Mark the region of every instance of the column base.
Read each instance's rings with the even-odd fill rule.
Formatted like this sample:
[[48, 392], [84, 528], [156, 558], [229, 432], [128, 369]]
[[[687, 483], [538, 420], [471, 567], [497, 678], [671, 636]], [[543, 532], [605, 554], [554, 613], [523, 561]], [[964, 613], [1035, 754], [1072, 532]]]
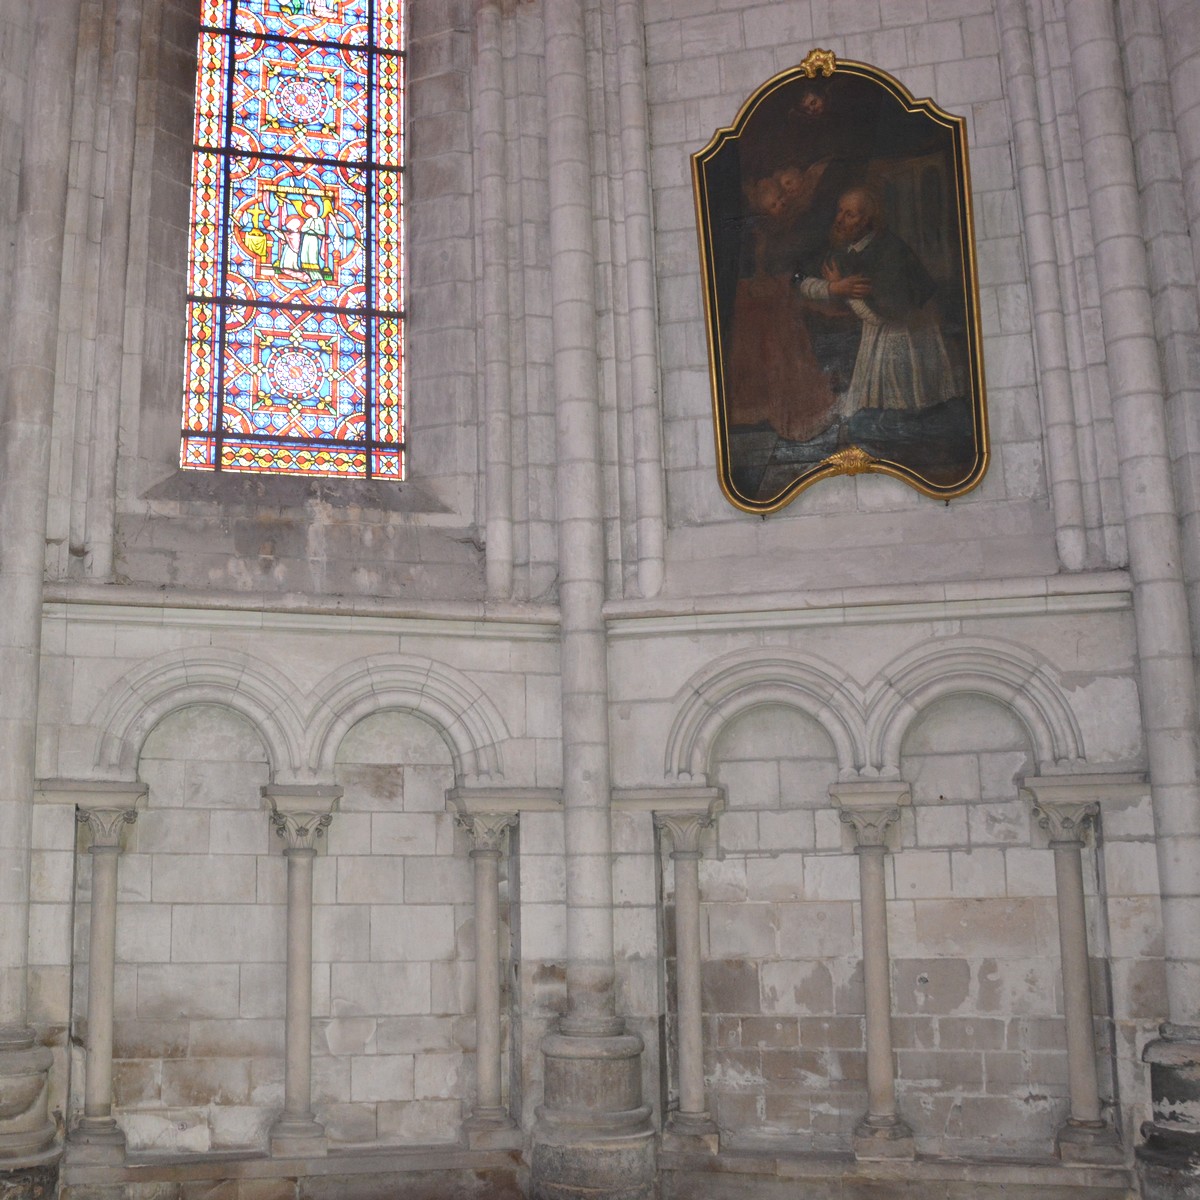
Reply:
[[56, 1122], [48, 1116], [48, 1078], [53, 1056], [49, 1049], [35, 1044], [33, 1030], [26, 1028], [0, 1030], [0, 1170], [12, 1161], [13, 1165], [25, 1165], [25, 1160], [35, 1160], [53, 1144], [57, 1131]]
[[666, 1151], [717, 1154], [719, 1150], [719, 1131], [707, 1112], [694, 1113], [676, 1112], [669, 1117], [660, 1140], [661, 1148]]
[[641, 1102], [641, 1037], [632, 1034], [586, 1035], [555, 1033], [544, 1038], [545, 1104], [538, 1109], [531, 1158], [532, 1193], [534, 1200], [593, 1200], [600, 1194], [607, 1200], [653, 1200], [656, 1194], [656, 1158], [650, 1106]]
[[1161, 1038], [1148, 1044], [1143, 1052], [1143, 1060], [1151, 1066], [1151, 1091], [1153, 1120], [1141, 1126], [1145, 1143], [1136, 1149], [1137, 1169], [1144, 1200], [1200, 1200], [1200, 1027], [1166, 1025], [1160, 1028]]
[[1068, 1120], [1059, 1130], [1056, 1136], [1056, 1149], [1059, 1159], [1065, 1163], [1092, 1164], [1104, 1165], [1122, 1162], [1124, 1158], [1123, 1147], [1116, 1131], [1103, 1121], [1093, 1123]]
[[519, 1149], [523, 1144], [523, 1134], [506, 1110], [502, 1108], [483, 1108], [477, 1107], [463, 1125], [467, 1143], [469, 1149]]
[[855, 1158], [865, 1160], [915, 1159], [915, 1143], [912, 1130], [899, 1118], [874, 1118], [867, 1116], [856, 1126], [853, 1136], [853, 1146]]
[[50, 1154], [41, 1156], [52, 1161], [10, 1169], [0, 1167], [0, 1196], [7, 1200], [46, 1200], [57, 1195], [59, 1170], [57, 1149]]
[[272, 1157], [322, 1157], [327, 1154], [328, 1144], [324, 1127], [314, 1119], [282, 1116], [272, 1125], [269, 1136], [269, 1152]]
[[69, 1134], [64, 1149], [66, 1160], [73, 1164], [79, 1163], [113, 1165], [121, 1164], [125, 1161], [126, 1141], [125, 1136], [112, 1117], [98, 1118], [83, 1117]]

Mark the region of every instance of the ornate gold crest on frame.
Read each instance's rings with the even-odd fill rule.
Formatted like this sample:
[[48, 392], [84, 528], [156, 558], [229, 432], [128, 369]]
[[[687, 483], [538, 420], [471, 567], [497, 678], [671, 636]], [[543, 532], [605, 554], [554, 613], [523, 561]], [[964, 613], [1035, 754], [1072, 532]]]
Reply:
[[767, 81], [692, 160], [710, 356], [719, 478], [727, 498], [740, 509], [763, 513], [778, 510], [819, 479], [841, 474], [884, 473], [900, 478], [927, 495], [948, 500], [977, 486], [988, 464], [988, 441], [965, 123], [928, 100], [916, 100], [900, 82], [876, 68], [814, 49], [800, 65]]

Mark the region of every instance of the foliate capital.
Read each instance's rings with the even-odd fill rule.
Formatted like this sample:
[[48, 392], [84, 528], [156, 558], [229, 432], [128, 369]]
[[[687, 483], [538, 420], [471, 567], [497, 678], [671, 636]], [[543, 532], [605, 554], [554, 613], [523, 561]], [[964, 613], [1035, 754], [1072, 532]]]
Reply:
[[890, 806], [857, 806], [853, 808], [839, 808], [839, 819], [852, 829], [858, 847], [884, 847], [887, 829], [900, 818], [900, 807], [896, 805]]
[[702, 810], [654, 813], [654, 823], [656, 828], [670, 832], [674, 854], [695, 854], [699, 852], [700, 837], [703, 830], [714, 824], [715, 814], [710, 808]]
[[505, 832], [517, 823], [517, 817], [515, 813], [460, 812], [456, 818], [459, 824], [472, 835], [474, 851], [498, 854], [501, 850]]
[[342, 791], [341, 787], [269, 785], [263, 788], [262, 793], [269, 808], [269, 818], [277, 836], [283, 839], [287, 850], [313, 850], [332, 822], [333, 815], [337, 810]]
[[133, 824], [137, 818], [137, 811], [133, 808], [101, 808], [81, 805], [76, 808], [76, 820], [79, 824], [88, 826], [93, 849], [120, 849], [120, 833], [125, 826]]
[[1088, 826], [1098, 814], [1099, 804], [1095, 801], [1049, 801], [1037, 798], [1033, 805], [1033, 814], [1039, 825], [1049, 833], [1051, 843], [1083, 843]]

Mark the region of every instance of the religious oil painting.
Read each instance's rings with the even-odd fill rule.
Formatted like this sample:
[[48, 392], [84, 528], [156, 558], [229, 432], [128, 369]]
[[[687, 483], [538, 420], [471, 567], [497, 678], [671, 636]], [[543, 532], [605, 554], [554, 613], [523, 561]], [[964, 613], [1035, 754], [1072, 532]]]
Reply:
[[950, 500], [980, 482], [988, 462], [985, 398], [964, 121], [927, 100], [916, 100], [901, 83], [875, 68], [816, 50], [797, 67], [770, 79], [749, 97], [731, 126], [719, 130], [693, 163], [713, 391], [719, 479], [728, 500], [745, 511], [777, 511], [813, 483], [835, 475], [879, 472], [898, 477], [927, 495]]

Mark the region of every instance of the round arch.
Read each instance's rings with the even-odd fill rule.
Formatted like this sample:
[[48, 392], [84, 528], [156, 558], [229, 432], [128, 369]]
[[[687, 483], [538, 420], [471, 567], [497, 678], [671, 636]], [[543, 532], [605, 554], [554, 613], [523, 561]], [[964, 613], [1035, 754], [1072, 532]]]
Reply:
[[351, 727], [365, 717], [386, 710], [410, 711], [433, 725], [445, 740], [451, 752], [456, 778], [465, 782], [495, 781], [504, 777], [501, 747], [509, 735], [499, 709], [479, 687], [458, 671], [429, 659], [390, 657], [361, 660], [333, 673], [317, 687], [318, 700], [310, 725], [308, 768], [324, 777], [331, 774], [340, 742]]
[[729, 722], [748, 711], [769, 704], [793, 708], [812, 718], [831, 737], [841, 774], [855, 774], [865, 763], [863, 709], [851, 683], [833, 673], [833, 668], [819, 662], [770, 650], [750, 652], [740, 651], [717, 661], [693, 677], [678, 695], [677, 713], [668, 736], [664, 766], [668, 778], [700, 780], [707, 777], [712, 749], [719, 733]]
[[236, 651], [209, 648], [168, 653], [145, 662], [121, 679], [103, 698], [90, 719], [99, 730], [94, 758], [95, 764], [111, 775], [134, 779], [142, 747], [151, 730], [172, 712], [195, 705], [212, 704], [227, 707], [248, 719], [264, 741], [273, 777], [280, 771], [294, 770], [302, 760], [303, 723], [291, 699], [289, 682], [265, 663]]
[[931, 651], [922, 648], [899, 657], [880, 674], [868, 712], [867, 728], [869, 761], [883, 775], [898, 775], [901, 746], [906, 732], [919, 713], [936, 701], [954, 694], [974, 694], [997, 701], [1015, 714], [1029, 734], [1039, 771], [1084, 759], [1084, 746], [1078, 723], [1049, 665], [1022, 648], [998, 641], [950, 644]]

